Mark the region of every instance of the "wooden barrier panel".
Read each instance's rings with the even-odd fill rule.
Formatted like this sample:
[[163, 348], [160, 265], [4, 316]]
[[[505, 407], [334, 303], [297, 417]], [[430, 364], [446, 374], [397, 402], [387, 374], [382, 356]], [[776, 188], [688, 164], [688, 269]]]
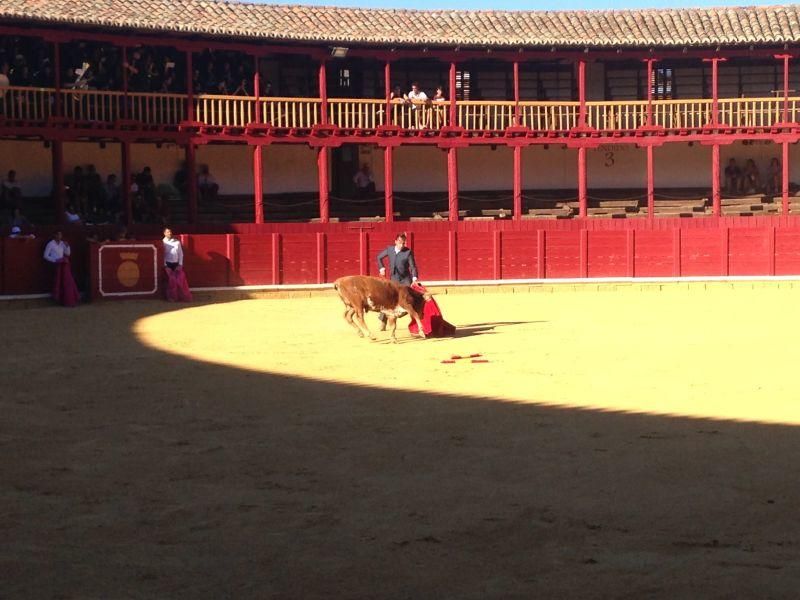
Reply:
[[317, 262], [316, 239], [314, 234], [286, 234], [281, 236], [282, 240], [280, 265], [281, 269], [281, 283], [289, 284], [317, 283]]
[[545, 278], [576, 278], [581, 276], [580, 269], [580, 231], [553, 231], [547, 233], [545, 247]]
[[731, 229], [725, 230], [728, 235], [728, 274], [732, 276], [741, 276], [769, 274], [773, 257], [771, 246], [773, 232], [772, 228], [761, 228], [757, 229]]
[[458, 247], [457, 256], [457, 268], [458, 278], [462, 280], [490, 280], [495, 278], [493, 263], [494, 258], [493, 241], [493, 236], [491, 232], [466, 232], [458, 234], [457, 240]]
[[[357, 274], [361, 272], [360, 257], [359, 251], [360, 247], [359, 233], [345, 233], [326, 236], [326, 281], [331, 282], [342, 276]], [[372, 261], [368, 261], [368, 266], [373, 266], [374, 273], [373, 256]], [[370, 258], [369, 252], [366, 257]]]
[[673, 230], [637, 230], [635, 235], [634, 256], [634, 272], [636, 277], [673, 277], [676, 268], [675, 259], [676, 259], [673, 242]]
[[626, 258], [627, 248], [627, 231], [590, 231], [588, 235], [588, 277], [627, 277], [627, 262]]
[[236, 258], [232, 265], [232, 272], [239, 285], [271, 285], [273, 281], [272, 235], [268, 234], [258, 235], [236, 235]]
[[537, 238], [537, 231], [504, 231], [501, 240], [501, 254], [500, 261], [502, 278], [509, 279], [522, 279], [538, 277], [539, 260]]

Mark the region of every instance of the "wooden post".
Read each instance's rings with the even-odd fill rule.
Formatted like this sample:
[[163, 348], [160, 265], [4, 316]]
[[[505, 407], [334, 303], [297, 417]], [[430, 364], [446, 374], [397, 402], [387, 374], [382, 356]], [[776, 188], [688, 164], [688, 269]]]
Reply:
[[521, 220], [522, 216], [522, 146], [515, 146], [513, 149], [513, 216], [514, 220]]
[[447, 151], [448, 181], [448, 208], [450, 221], [458, 221], [459, 217], [458, 212], [459, 203], [458, 198], [458, 175], [457, 152], [456, 147], [449, 147]]
[[653, 64], [658, 60], [653, 58], [644, 59], [647, 65], [647, 101], [646, 124], [647, 127], [652, 127], [653, 123], [653, 112], [652, 108], [653, 98], [653, 87], [654, 83], [653, 76]]
[[253, 147], [253, 165], [254, 187], [254, 201], [255, 205], [254, 220], [255, 224], [260, 224], [264, 223], [263, 188], [263, 175], [262, 152], [262, 146], [258, 144]]
[[513, 61], [513, 75], [514, 97], [514, 111], [513, 122], [514, 126], [519, 126], [520, 122], [519, 115], [520, 90], [519, 83], [519, 61]]
[[785, 125], [790, 122], [789, 115], [789, 61], [792, 55], [786, 54], [779, 54], [774, 57], [779, 60], [783, 60], [783, 117], [782, 121]]
[[65, 200], [64, 176], [63, 153], [63, 143], [59, 140], [53, 140], [51, 144], [52, 173], [53, 185], [53, 193], [56, 215], [56, 223], [65, 223], [65, 211], [66, 205]]
[[126, 120], [129, 118], [129, 75], [128, 68], [126, 67], [128, 59], [128, 47], [124, 45], [121, 49], [123, 54], [123, 67], [122, 71], [123, 93], [123, 105], [122, 118]]
[[789, 143], [784, 141], [782, 144], [782, 215], [788, 215], [790, 210], [789, 201], [789, 178], [790, 174], [789, 169]]
[[583, 218], [587, 217], [588, 213], [587, 175], [586, 148], [581, 146], [578, 150], [578, 190], [579, 212], [579, 217]]
[[319, 203], [320, 219], [322, 223], [328, 223], [330, 216], [329, 188], [328, 165], [328, 148], [324, 146], [319, 148], [318, 153], [318, 174], [319, 196]]
[[194, 224], [198, 222], [198, 197], [197, 180], [196, 157], [196, 147], [194, 143], [190, 141], [186, 146], [185, 152], [186, 160], [187, 184], [188, 216], [189, 223]]
[[60, 47], [60, 43], [56, 41], [53, 42], [54, 54], [54, 77], [55, 99], [54, 111], [57, 118], [63, 116], [63, 110], [61, 93], [62, 81]]
[[704, 62], [710, 62], [712, 67], [712, 104], [711, 125], [716, 126], [720, 124], [719, 113], [718, 82], [718, 63], [726, 61], [726, 58], [715, 57], [707, 59], [703, 59]]
[[193, 87], [193, 52], [190, 50], [186, 50], [186, 79], [187, 99], [186, 116], [188, 122], [195, 122], [194, 92]]
[[[259, 125], [262, 121], [261, 117], [262, 117], [260, 102], [260, 73], [256, 70], [254, 77], [254, 96], [255, 100], [254, 111], [254, 122]], [[256, 65], [258, 65], [258, 60], [256, 57]]]
[[712, 198], [713, 216], [721, 216], [720, 172], [720, 148], [719, 144], [712, 144]]
[[586, 86], [585, 82], [586, 62], [585, 60], [579, 60], [577, 64], [578, 66], [578, 83], [579, 103], [578, 126], [581, 128], [586, 126], [587, 119], [586, 118]]
[[122, 202], [126, 224], [130, 226], [133, 222], [133, 212], [131, 192], [131, 151], [129, 142], [123, 141], [121, 144], [121, 176], [120, 189]]
[[449, 126], [456, 126], [457, 122], [456, 90], [456, 66], [455, 62], [451, 62], [449, 72], [449, 95], [450, 93], [449, 122]]
[[654, 189], [654, 148], [651, 144], [646, 147], [647, 157], [647, 195], [648, 219], [653, 219], [655, 212]]
[[[320, 62], [319, 71], [319, 91], [321, 103], [320, 109], [321, 123], [323, 125], [328, 125], [328, 106], [327, 91], [326, 68], [326, 61], [323, 57]], [[326, 171], [327, 169], [327, 163], [326, 165]]]
[[385, 113], [384, 124], [388, 125], [392, 124], [391, 97], [392, 90], [391, 87], [391, 63], [387, 60], [385, 64], [384, 71], [385, 87], [384, 85], [385, 97]]
[[393, 148], [387, 145], [384, 149], [384, 186], [385, 208], [385, 222], [393, 222], [394, 218], [393, 187]]

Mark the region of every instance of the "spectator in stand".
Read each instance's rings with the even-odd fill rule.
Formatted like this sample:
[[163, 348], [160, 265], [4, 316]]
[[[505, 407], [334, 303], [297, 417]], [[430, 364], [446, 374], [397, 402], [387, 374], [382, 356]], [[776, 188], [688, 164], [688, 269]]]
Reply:
[[64, 216], [66, 223], [71, 224], [82, 224], [82, 220], [79, 213], [72, 204], [68, 204], [65, 210]]
[[12, 239], [35, 239], [35, 235], [31, 233], [29, 234], [23, 234], [22, 230], [19, 226], [15, 226], [11, 228], [11, 232], [8, 237]]
[[782, 193], [782, 166], [780, 160], [774, 156], [770, 163], [767, 176], [766, 191], [768, 194], [775, 195]]
[[177, 301], [190, 302], [192, 297], [183, 268], [184, 260], [184, 254], [180, 240], [174, 237], [171, 229], [167, 227], [164, 230], [163, 244], [164, 250], [165, 272], [167, 277], [166, 296], [167, 300], [171, 302]]
[[2, 196], [2, 205], [12, 210], [12, 211], [16, 208], [20, 208], [22, 198], [21, 187], [17, 179], [15, 170], [10, 170], [7, 175], [6, 179], [2, 183], [2, 190], [0, 193]]
[[443, 86], [437, 86], [436, 89], [435, 94], [432, 99], [433, 102], [446, 102], [447, 99], [443, 91]]
[[141, 53], [139, 50], [135, 50], [132, 55], [130, 60], [123, 63], [123, 68], [128, 71], [128, 87], [130, 91], [138, 92], [142, 92], [146, 91], [146, 80], [144, 70], [144, 66]]
[[724, 171], [724, 177], [725, 179], [724, 188], [727, 193], [732, 194], [740, 193], [742, 189], [742, 172], [740, 168], [737, 164], [735, 158], [731, 158], [728, 165]]
[[403, 100], [403, 96], [402, 92], [401, 87], [400, 85], [395, 85], [391, 93], [390, 94], [390, 99], [393, 100]]
[[406, 100], [410, 103], [427, 101], [428, 98], [424, 91], [421, 90], [417, 82], [412, 82], [412, 88], [404, 98]]
[[140, 174], [136, 176], [136, 181], [140, 195], [147, 206], [149, 211], [152, 211], [155, 205], [155, 185], [150, 166], [146, 166]]
[[7, 62], [3, 62], [0, 66], [0, 98], [6, 92], [1, 88], [8, 88], [11, 84], [9, 76], [10, 71], [10, 67]]
[[79, 295], [71, 270], [70, 262], [71, 248], [63, 239], [62, 232], [58, 230], [51, 241], [46, 245], [43, 257], [48, 263], [52, 265], [54, 281], [53, 286], [53, 297], [55, 301], [65, 306], [74, 306], [78, 303]]
[[445, 108], [442, 104], [448, 101], [444, 94], [443, 87], [441, 85], [436, 88], [435, 96], [431, 99], [435, 106], [436, 105], [431, 115], [432, 127], [437, 128], [437, 129], [447, 124], [447, 112]]
[[248, 83], [246, 79], [242, 79], [232, 95], [237, 96], [250, 96], [249, 92], [247, 88]]
[[29, 221], [21, 212], [20, 208], [14, 208], [11, 218], [9, 223], [11, 227], [26, 228], [32, 227]]
[[94, 165], [90, 163], [87, 167], [86, 175], [85, 175], [89, 213], [92, 221], [97, 222], [104, 218], [106, 209], [104, 201], [104, 186], [100, 175], [98, 174]]
[[743, 177], [742, 189], [747, 193], [757, 193], [761, 188], [760, 172], [753, 159], [748, 159], [745, 166]]
[[103, 190], [104, 201], [108, 214], [113, 222], [117, 222], [123, 211], [120, 188], [115, 174], [109, 174], [106, 180]]
[[268, 97], [273, 96], [272, 83], [268, 80], [263, 84], [262, 97]]
[[428, 98], [424, 91], [421, 90], [417, 82], [413, 82], [411, 91], [404, 97], [405, 101], [410, 104], [413, 112], [415, 127], [420, 128], [424, 127], [426, 124], [424, 105], [428, 100]]
[[200, 173], [198, 177], [198, 189], [200, 200], [204, 202], [216, 202], [218, 195], [219, 187], [214, 177], [210, 173], [208, 165], [202, 165]]
[[376, 190], [374, 181], [371, 174], [369, 166], [365, 163], [356, 173], [353, 178], [353, 183], [355, 184], [356, 194], [356, 198], [367, 198], [375, 195]]
[[87, 214], [88, 201], [87, 184], [83, 170], [80, 166], [76, 166], [73, 170], [71, 177], [68, 178], [68, 193], [71, 204], [75, 208], [77, 213], [82, 214]]

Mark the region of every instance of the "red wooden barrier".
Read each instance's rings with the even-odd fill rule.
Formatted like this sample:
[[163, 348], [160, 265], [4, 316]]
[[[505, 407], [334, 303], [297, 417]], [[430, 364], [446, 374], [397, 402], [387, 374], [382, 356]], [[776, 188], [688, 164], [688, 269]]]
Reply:
[[[513, 221], [466, 223], [425, 222], [409, 224], [408, 240], [416, 255], [422, 281], [563, 278], [800, 275], [800, 220], [789, 218], [702, 219], [672, 222], [617, 221], [598, 228], [586, 220], [582, 229], [575, 226], [576, 221], [551, 221], [547, 226], [517, 226]], [[288, 224], [283, 231], [267, 231], [261, 226], [249, 233], [226, 232], [182, 235], [187, 273], [192, 287], [325, 283], [350, 273], [377, 274], [375, 255], [394, 240], [395, 227], [346, 227], [331, 223], [332, 231], [307, 224]], [[49, 292], [49, 271], [41, 256], [47, 237], [32, 240], [3, 238], [0, 247], [0, 293], [7, 295]], [[90, 248], [81, 232], [67, 232], [73, 253], [73, 268], [80, 287], [86, 290], [91, 272], [93, 295], [98, 296], [97, 278], [101, 275], [114, 288], [119, 262], [102, 266], [96, 261], [102, 245]], [[153, 244], [161, 251], [160, 240], [140, 236], [136, 243]], [[137, 285], [149, 285], [145, 275]]]

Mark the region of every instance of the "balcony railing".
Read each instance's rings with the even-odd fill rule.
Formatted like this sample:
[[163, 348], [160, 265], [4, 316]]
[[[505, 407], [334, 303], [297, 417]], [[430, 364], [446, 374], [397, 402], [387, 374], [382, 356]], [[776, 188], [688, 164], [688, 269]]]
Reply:
[[[410, 130], [437, 130], [453, 125], [472, 131], [502, 132], [512, 126], [519, 126], [542, 132], [568, 132], [579, 125], [580, 103], [572, 101], [522, 101], [517, 104], [510, 101], [456, 101], [456, 123], [451, 123], [451, 102], [414, 102], [392, 101], [387, 119], [385, 100], [334, 98], [327, 101], [328, 124], [345, 129], [372, 130], [389, 124]], [[586, 103], [586, 126], [599, 131], [632, 131], [648, 125], [648, 114], [652, 126], [673, 130], [702, 129], [716, 124], [739, 129], [768, 128], [784, 122], [784, 102], [782, 98], [725, 98], [718, 101], [716, 122], [713, 101], [708, 99], [637, 101], [594, 101]], [[113, 123], [120, 120], [136, 121], [146, 125], [177, 126], [187, 118], [187, 96], [180, 94], [132, 93], [90, 90], [60, 90], [61, 116], [76, 122]], [[322, 123], [322, 103], [320, 98], [303, 98], [200, 95], [193, 98], [194, 119], [209, 126], [243, 128], [258, 120], [277, 129], [309, 129]], [[0, 88], [0, 121], [45, 122], [56, 113], [56, 91], [51, 88], [11, 87]], [[800, 98], [792, 97], [788, 104], [788, 122], [797, 122], [800, 118]]]

